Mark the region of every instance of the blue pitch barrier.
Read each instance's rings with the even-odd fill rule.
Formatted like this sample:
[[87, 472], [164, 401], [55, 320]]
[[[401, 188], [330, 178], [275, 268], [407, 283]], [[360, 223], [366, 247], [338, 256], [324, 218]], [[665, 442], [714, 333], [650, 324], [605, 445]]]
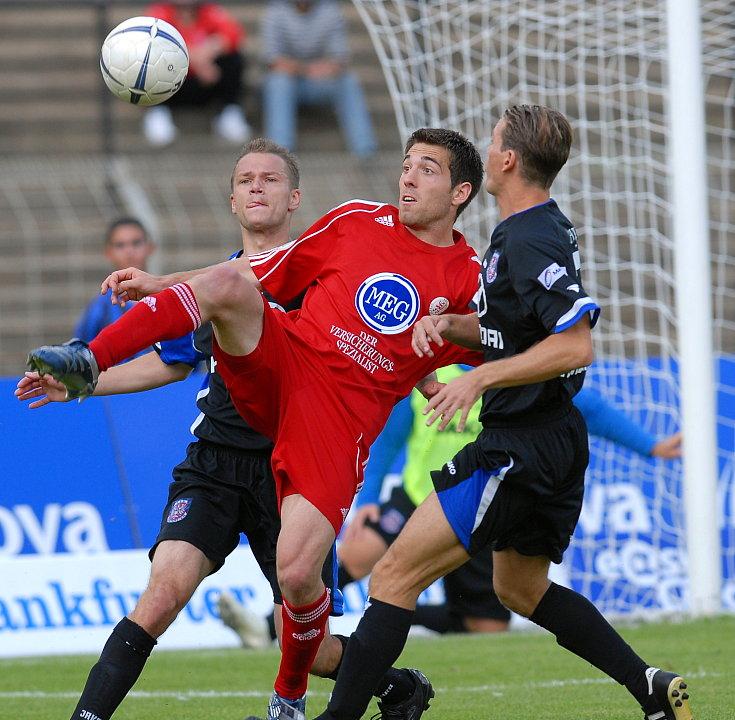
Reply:
[[[194, 399], [203, 377], [196, 373], [186, 381], [145, 393], [92, 399], [80, 403], [58, 404], [31, 411], [13, 396], [16, 378], [0, 379], [0, 457], [5, 477], [0, 489], [0, 560], [56, 554], [83, 554], [150, 547], [157, 533], [173, 466], [180, 462], [191, 439], [189, 427], [197, 415]], [[669, 496], [663, 505], [655, 496], [656, 463], [605, 451], [604, 444], [594, 452], [587, 483], [585, 507], [575, 539], [580, 540], [569, 554], [570, 584], [602, 604], [617, 595], [627, 600], [622, 607], [676, 608], [682, 593], [681, 569], [676, 570], [681, 522], [671, 515], [680, 511], [681, 465], [667, 469], [664, 483]], [[735, 396], [723, 390], [719, 396], [720, 518], [723, 546], [724, 605], [735, 610], [735, 484], [732, 458], [735, 451]], [[629, 382], [626, 363], [603, 363], [589, 374], [593, 384], [604, 375], [606, 389], [622, 388]], [[719, 361], [721, 387], [735, 387], [735, 360], [726, 357]], [[664, 426], [644, 409], [637, 418], [652, 431], [659, 432]], [[664, 399], [665, 390], [655, 382], [646, 389], [646, 395]], [[631, 466], [642, 479], [637, 485], [628, 476]], [[659, 548], [654, 556], [645, 549], [655, 544]]]

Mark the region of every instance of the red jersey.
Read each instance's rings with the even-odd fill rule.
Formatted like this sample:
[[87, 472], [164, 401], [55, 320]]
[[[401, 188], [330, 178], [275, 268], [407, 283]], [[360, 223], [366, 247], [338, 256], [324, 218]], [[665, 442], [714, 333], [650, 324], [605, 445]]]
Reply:
[[229, 54], [237, 50], [245, 36], [244, 28], [225, 9], [215, 3], [202, 3], [196, 8], [194, 22], [190, 24], [184, 24], [179, 8], [173, 3], [160, 3], [149, 6], [146, 11], [148, 15], [167, 21], [177, 29], [184, 39], [189, 49], [195, 48], [212, 35], [220, 36], [225, 44], [224, 53]]
[[409, 393], [416, 383], [435, 369], [458, 362], [481, 363], [481, 355], [449, 343], [434, 349], [435, 357], [417, 358], [411, 346], [412, 326], [422, 315], [448, 313], [470, 313], [470, 303], [477, 290], [481, 262], [460, 233], [454, 230], [454, 245], [438, 248], [419, 239], [399, 221], [397, 208], [391, 205], [355, 200], [339, 205], [313, 224], [301, 237], [278, 248], [248, 258], [264, 289], [279, 300], [286, 302], [308, 288], [301, 309], [292, 312], [294, 332], [323, 359], [336, 390], [349, 414], [357, 419], [369, 445], [382, 428], [394, 404]]

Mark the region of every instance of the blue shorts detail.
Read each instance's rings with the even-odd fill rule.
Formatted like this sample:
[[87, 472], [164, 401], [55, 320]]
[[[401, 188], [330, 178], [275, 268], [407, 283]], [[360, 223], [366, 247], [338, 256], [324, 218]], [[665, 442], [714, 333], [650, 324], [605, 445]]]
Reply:
[[448, 522], [464, 547], [469, 550], [472, 533], [479, 525], [493, 498], [504, 475], [513, 464], [512, 459], [508, 465], [492, 470], [481, 468], [476, 470], [468, 477], [457, 484], [440, 491], [437, 495]]

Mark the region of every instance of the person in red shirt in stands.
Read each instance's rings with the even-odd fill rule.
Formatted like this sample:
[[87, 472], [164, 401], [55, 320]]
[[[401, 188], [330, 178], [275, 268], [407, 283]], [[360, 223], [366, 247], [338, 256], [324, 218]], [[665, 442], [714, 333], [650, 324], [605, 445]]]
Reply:
[[241, 108], [243, 85], [244, 57], [240, 49], [246, 34], [241, 24], [219, 5], [193, 0], [174, 0], [174, 2], [152, 4], [146, 11], [148, 15], [165, 20], [178, 29], [187, 44], [190, 60], [188, 77], [180, 90], [164, 105], [157, 106], [147, 111], [143, 121], [144, 134], [151, 145], [164, 146], [173, 142], [177, 134], [171, 111], [171, 107], [190, 106], [197, 107], [212, 103], [220, 109], [213, 121], [213, 130], [216, 135], [229, 142], [239, 144], [246, 142], [252, 133]]

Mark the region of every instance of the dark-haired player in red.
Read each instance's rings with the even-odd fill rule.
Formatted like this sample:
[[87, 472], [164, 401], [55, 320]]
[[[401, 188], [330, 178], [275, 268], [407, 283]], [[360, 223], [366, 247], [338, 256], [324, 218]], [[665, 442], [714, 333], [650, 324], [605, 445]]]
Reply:
[[[322, 638], [331, 603], [321, 578], [321, 567], [359, 487], [369, 448], [397, 400], [437, 367], [468, 359], [468, 351], [447, 343], [432, 356], [416, 357], [409, 339], [413, 323], [424, 314], [465, 313], [477, 290], [479, 259], [452, 225], [477, 192], [483, 175], [482, 160], [473, 145], [455, 131], [424, 129], [414, 132], [406, 146], [402, 165], [399, 206], [361, 201], [348, 202], [330, 211], [298, 239], [275, 250], [208, 268], [159, 278], [132, 269], [113, 273], [102, 285], [119, 298], [143, 300], [86, 346], [79, 342], [39, 348], [28, 357], [33, 369], [53, 375], [80, 397], [92, 391], [97, 374], [154, 341], [177, 337], [211, 319], [215, 329], [214, 357], [236, 407], [252, 427], [274, 440], [272, 463], [282, 522], [277, 551], [277, 575], [283, 598], [283, 647], [274, 700], [281, 708], [271, 717], [302, 718], [308, 670]], [[261, 288], [283, 303], [307, 289], [301, 310], [286, 314], [273, 311], [264, 299]], [[410, 702], [421, 715], [432, 694], [430, 683], [416, 672]]]

